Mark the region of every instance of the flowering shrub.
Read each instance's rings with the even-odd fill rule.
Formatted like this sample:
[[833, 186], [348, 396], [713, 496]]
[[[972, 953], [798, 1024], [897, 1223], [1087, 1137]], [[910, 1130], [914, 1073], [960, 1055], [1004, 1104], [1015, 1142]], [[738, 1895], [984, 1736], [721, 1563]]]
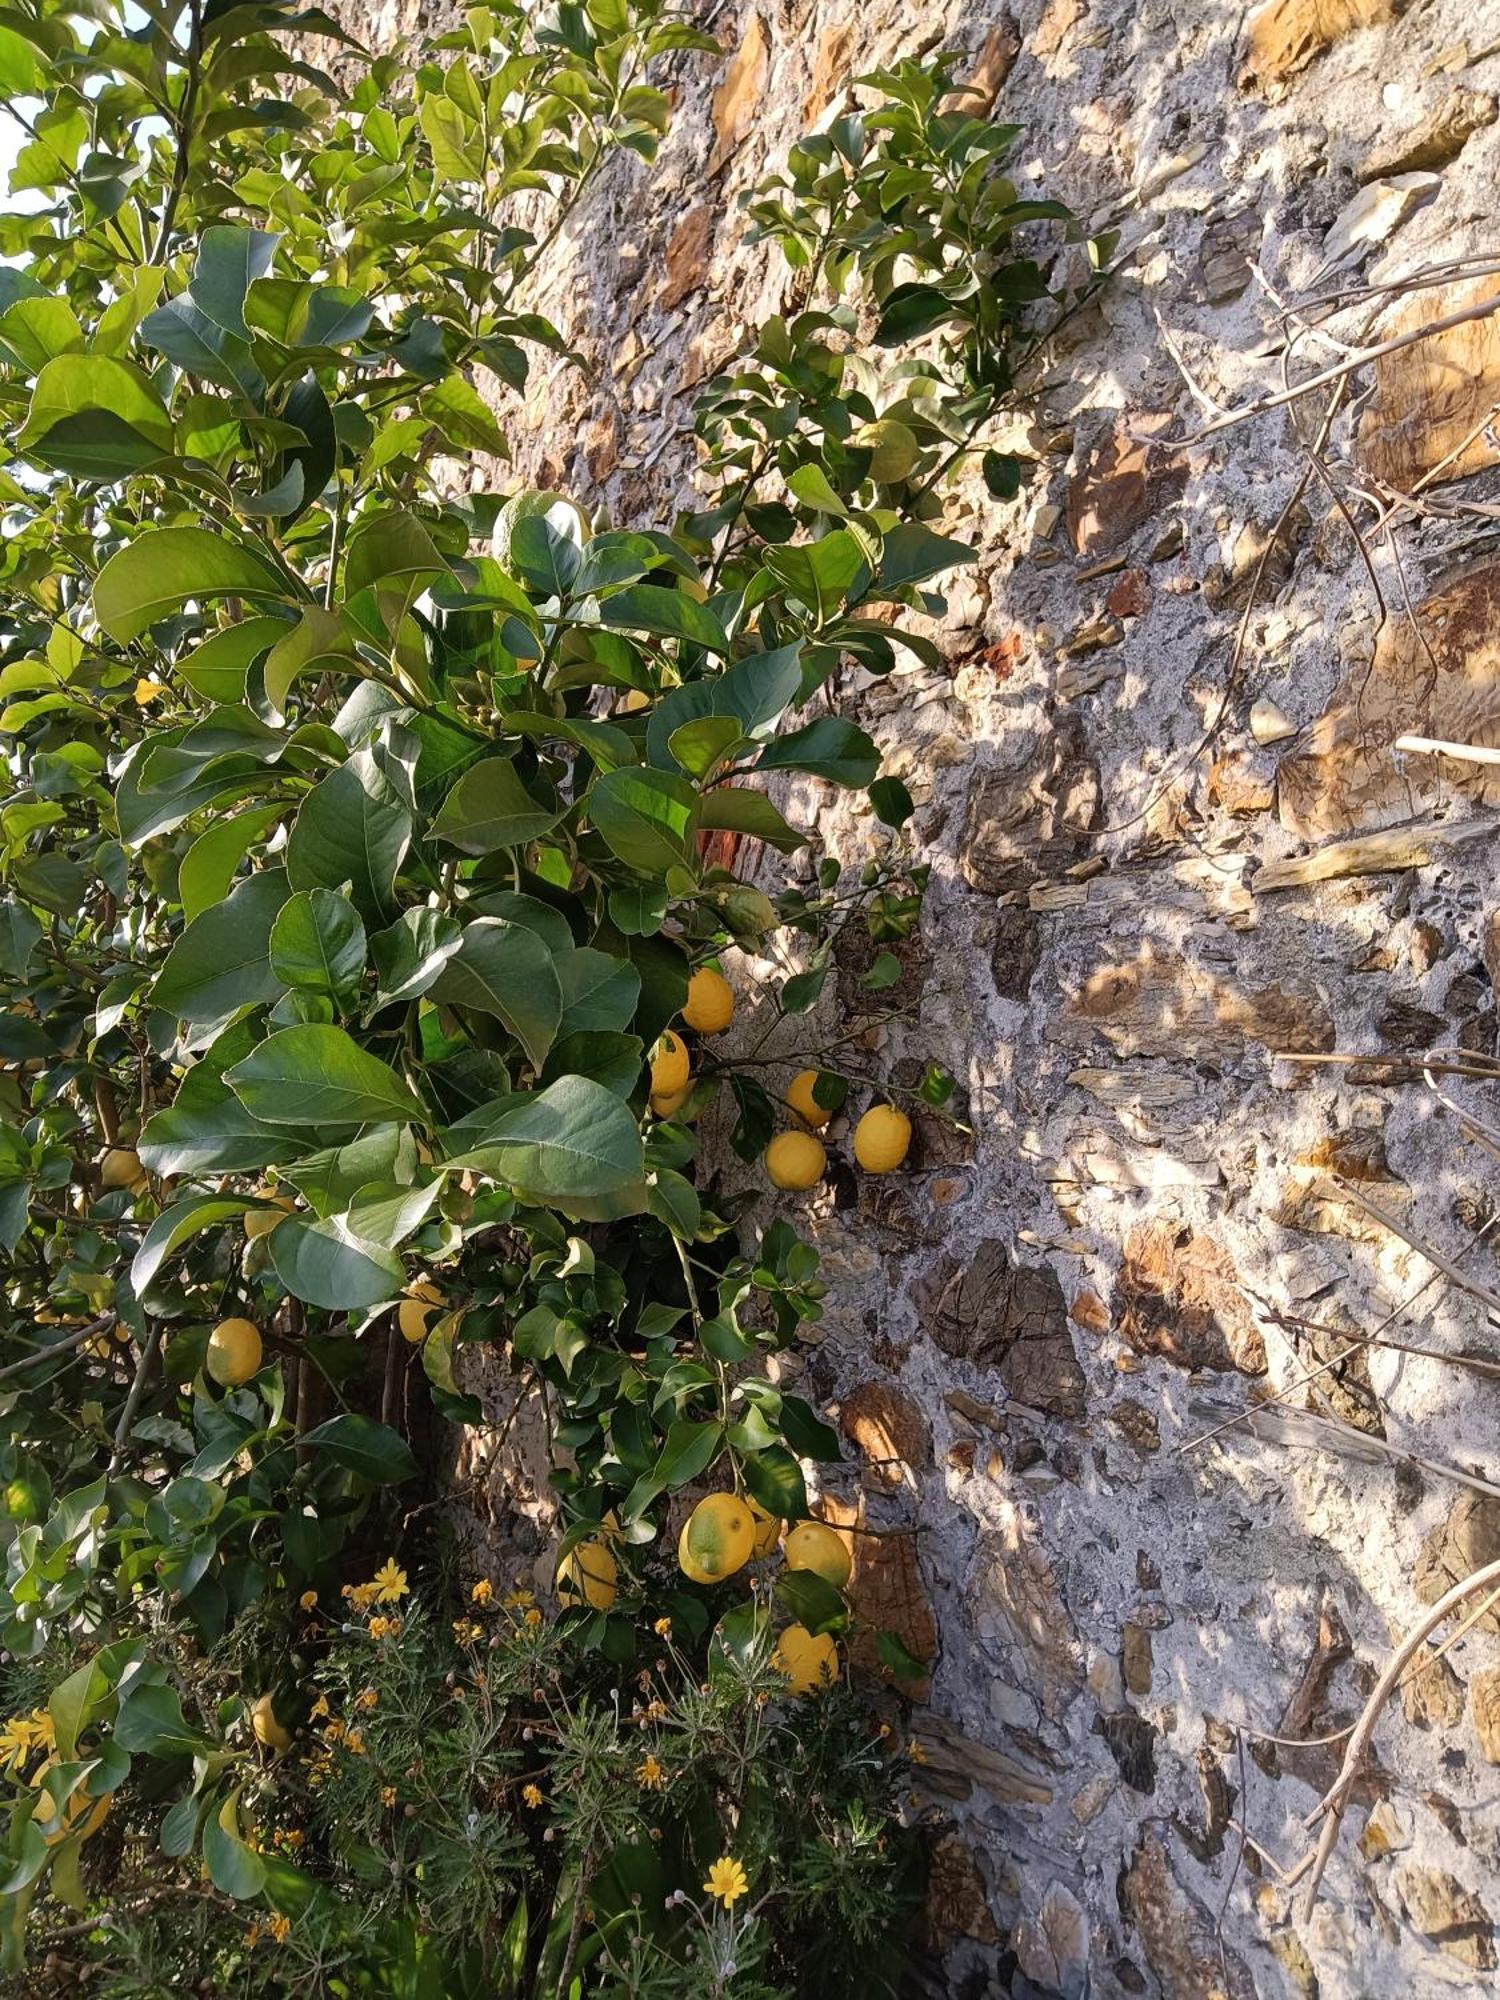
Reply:
[[[157, 1993], [193, 1988], [246, 1994], [406, 1992], [464, 1996], [581, 1991], [697, 1995], [791, 1991], [811, 1972], [834, 1994], [894, 1976], [917, 1870], [902, 1816], [903, 1770], [890, 1733], [848, 1692], [792, 1701], [764, 1646], [714, 1652], [686, 1645], [663, 1616], [636, 1671], [620, 1678], [520, 1591], [501, 1594], [482, 1581], [447, 1605], [413, 1597], [397, 1564], [387, 1563], [331, 1606], [299, 1605], [306, 1680], [274, 1690], [268, 1714], [243, 1698], [242, 1652], [258, 1643], [252, 1614], [230, 1647], [205, 1657], [179, 1644], [169, 1678], [127, 1679], [123, 1702], [84, 1719], [64, 1761], [47, 1708], [13, 1718], [0, 1733], [6, 1783], [22, 1801], [76, 1799], [69, 1822], [95, 1820], [89, 1867], [112, 1891], [92, 1924], [59, 1909], [36, 1918], [35, 1979], [53, 1966], [57, 1992]], [[93, 1796], [110, 1741], [139, 1741], [145, 1713], [173, 1725], [118, 1789]], [[201, 1866], [187, 1837], [195, 1819], [205, 1828]]]

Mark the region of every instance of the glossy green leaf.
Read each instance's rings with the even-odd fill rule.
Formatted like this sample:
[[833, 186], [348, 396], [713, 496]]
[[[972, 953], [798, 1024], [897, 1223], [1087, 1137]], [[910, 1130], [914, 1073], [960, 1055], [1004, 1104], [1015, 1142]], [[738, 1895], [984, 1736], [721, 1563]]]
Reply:
[[243, 1007], [275, 999], [283, 983], [270, 962], [270, 940], [273, 924], [291, 892], [284, 869], [261, 869], [238, 884], [224, 900], [209, 907], [188, 924], [169, 953], [151, 991], [155, 1005], [174, 1017], [194, 1022], [221, 1019]]
[[305, 1433], [304, 1446], [375, 1484], [399, 1483], [417, 1476], [418, 1464], [408, 1444], [391, 1428], [356, 1412], [344, 1412]]
[[37, 376], [25, 425], [16, 443], [19, 451], [50, 468], [85, 480], [114, 480], [169, 456], [173, 449], [173, 421], [148, 378], [129, 363], [98, 354], [67, 353], [48, 361]]
[[476, 856], [524, 844], [551, 830], [562, 816], [562, 807], [541, 804], [521, 781], [510, 758], [492, 757], [475, 764], [453, 787], [432, 823], [431, 835]]
[[447, 962], [432, 989], [435, 998], [451, 1005], [473, 1009], [496, 1016], [518, 1038], [534, 1068], [540, 1068], [562, 1021], [563, 995], [551, 950], [534, 932], [493, 919], [479, 918], [465, 926], [459, 951]]
[[376, 1007], [416, 998], [431, 988], [445, 965], [460, 948], [464, 932], [455, 920], [429, 907], [406, 909], [394, 925], [371, 936], [369, 942], [376, 973]]
[[287, 987], [324, 994], [337, 1002], [357, 987], [365, 969], [367, 953], [365, 928], [351, 902], [334, 891], [319, 888], [291, 895], [278, 912], [270, 932], [270, 965], [275, 977]]
[[400, 1293], [404, 1275], [401, 1259], [389, 1246], [354, 1233], [347, 1217], [337, 1216], [316, 1220], [293, 1214], [271, 1231], [266, 1240], [274, 1270], [289, 1292], [309, 1305], [333, 1312], [355, 1312], [395, 1298]]
[[181, 608], [190, 598], [204, 599], [228, 595], [271, 597], [289, 594], [287, 584], [253, 552], [219, 532], [197, 527], [168, 527], [142, 531], [110, 557], [96, 579], [93, 596], [95, 614], [104, 632], [121, 643], [137, 638], [153, 624]]
[[617, 770], [598, 778], [587, 797], [589, 816], [613, 854], [628, 866], [646, 874], [663, 875], [668, 869], [689, 864], [698, 793], [685, 779], [660, 771], [634, 768]]
[[569, 1075], [537, 1094], [520, 1097], [499, 1116], [484, 1141], [448, 1163], [453, 1169], [472, 1168], [545, 1200], [606, 1195], [633, 1185], [642, 1175], [644, 1159], [639, 1129], [632, 1114], [619, 1097], [591, 1079]]
[[134, 1257], [130, 1271], [131, 1285], [137, 1296], [142, 1297], [162, 1264], [195, 1235], [203, 1230], [240, 1218], [251, 1203], [238, 1196], [201, 1195], [192, 1197], [165, 1210], [153, 1220]]
[[396, 874], [409, 847], [414, 825], [406, 803], [369, 748], [363, 748], [318, 783], [301, 805], [287, 845], [287, 871], [294, 889], [339, 889], [347, 884], [355, 907], [368, 925], [390, 920]]
[[343, 1030], [332, 1025], [308, 1024], [277, 1031], [226, 1073], [226, 1080], [251, 1114], [267, 1122], [294, 1125], [341, 1125], [413, 1120], [425, 1123], [425, 1108], [393, 1069], [361, 1047]]
[[836, 716], [825, 716], [790, 734], [771, 740], [757, 762], [756, 769], [786, 769], [806, 772], [846, 787], [866, 787], [874, 780], [880, 764], [880, 753], [866, 732]]

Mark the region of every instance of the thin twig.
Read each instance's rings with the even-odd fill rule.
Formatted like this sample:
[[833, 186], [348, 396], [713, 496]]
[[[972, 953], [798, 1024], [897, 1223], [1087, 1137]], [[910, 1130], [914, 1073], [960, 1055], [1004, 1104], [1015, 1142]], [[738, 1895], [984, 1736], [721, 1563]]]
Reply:
[[131, 1385], [114, 1434], [113, 1445], [107, 1473], [112, 1476], [118, 1471], [131, 1430], [161, 1343], [163, 1322], [154, 1317], [150, 1322], [148, 1331]]
[[1500, 294], [1354, 353], [1346, 360], [1315, 373], [1289, 388], [1260, 398], [1232, 410], [1195, 432], [1174, 440], [1152, 440], [1175, 452], [1182, 452], [1231, 427], [1294, 402], [1324, 386], [1342, 381], [1357, 370], [1417, 343], [1500, 311]]
[[0, 1368], [0, 1382], [11, 1378], [49, 1360], [69, 1354], [99, 1334], [110, 1330], [116, 1322], [117, 1314], [110, 1312], [75, 1330], [64, 1339], [34, 1351], [31, 1355]]
[[1321, 1836], [1310, 1863], [1311, 1875], [1303, 1905], [1303, 1922], [1310, 1921], [1320, 1884], [1337, 1841], [1347, 1801], [1371, 1737], [1388, 1698], [1395, 1689], [1407, 1664], [1431, 1632], [1463, 1602], [1477, 1591], [1500, 1584], [1500, 1559], [1483, 1566], [1447, 1591], [1424, 1616], [1393, 1654], [1366, 1702], [1350, 1738], [1338, 1777], [1303, 1823], [1310, 1827], [1324, 1818]]

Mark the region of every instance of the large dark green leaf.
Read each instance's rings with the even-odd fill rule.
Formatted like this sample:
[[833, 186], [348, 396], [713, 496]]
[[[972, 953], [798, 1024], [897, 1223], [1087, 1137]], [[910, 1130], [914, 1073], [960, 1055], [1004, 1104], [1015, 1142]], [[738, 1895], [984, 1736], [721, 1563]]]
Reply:
[[227, 595], [272, 597], [288, 595], [288, 584], [253, 552], [219, 531], [187, 526], [146, 530], [129, 539], [106, 563], [95, 581], [93, 600], [98, 623], [109, 636], [123, 643], [138, 637], [153, 624], [179, 610], [191, 598], [203, 599]]
[[541, 805], [520, 779], [510, 758], [494, 757], [474, 765], [452, 788], [432, 824], [432, 835], [476, 856], [520, 845], [550, 831], [562, 816], [562, 807]]
[[698, 792], [686, 779], [659, 770], [623, 768], [598, 778], [586, 797], [590, 818], [612, 852], [626, 865], [645, 873], [658, 875], [689, 864]]
[[874, 780], [880, 765], [880, 752], [866, 732], [836, 716], [825, 716], [784, 737], [772, 739], [757, 762], [756, 769], [785, 769], [803, 771], [847, 787], [866, 787]]
[[172, 420], [149, 379], [129, 363], [97, 354], [62, 354], [47, 362], [37, 376], [26, 421], [16, 448], [39, 463], [77, 478], [111, 481], [172, 454], [174, 439]]
[[392, 1068], [362, 1048], [343, 1030], [332, 1025], [304, 1024], [276, 1032], [226, 1073], [226, 1079], [251, 1114], [268, 1122], [295, 1125], [341, 1125], [426, 1119], [422, 1104]]
[[920, 523], [908, 522], [897, 526], [884, 536], [880, 564], [869, 596], [876, 599], [896, 594], [948, 569], [976, 561], [976, 551], [968, 545], [938, 535]]
[[586, 946], [557, 955], [554, 967], [561, 987], [563, 1012], [558, 1034], [565, 1035], [586, 1031], [622, 1031], [628, 1028], [635, 1015], [642, 987], [639, 973], [628, 960]]
[[270, 933], [270, 964], [275, 977], [288, 987], [322, 994], [336, 1001], [357, 987], [365, 969], [367, 949], [364, 926], [350, 901], [330, 889], [318, 888], [293, 894], [278, 912]]
[[250, 283], [269, 274], [279, 237], [264, 231], [231, 225], [214, 225], [203, 231], [195, 261], [190, 289], [194, 304], [213, 323], [231, 335], [247, 339], [249, 332], [242, 310]]
[[272, 1000], [282, 991], [282, 981], [270, 963], [270, 941], [273, 924], [291, 892], [284, 869], [266, 869], [246, 878], [222, 901], [192, 919], [170, 951], [153, 987], [153, 1002], [167, 1014], [192, 1022], [222, 1019], [242, 1007]]
[[320, 781], [301, 806], [287, 846], [287, 868], [292, 885], [299, 890], [320, 887], [336, 890], [348, 883], [352, 901], [366, 923], [382, 923], [391, 916], [394, 879], [411, 841], [411, 813], [368, 745]]
[[408, 1444], [394, 1430], [363, 1415], [353, 1412], [340, 1414], [307, 1432], [303, 1440], [304, 1445], [327, 1456], [330, 1460], [374, 1483], [394, 1483], [415, 1477], [419, 1466]]
[[291, 1131], [264, 1123], [247, 1112], [214, 1065], [202, 1060], [187, 1072], [172, 1104], [151, 1117], [143, 1128], [137, 1149], [144, 1164], [158, 1175], [250, 1172], [287, 1161], [301, 1151], [304, 1142]]
[[448, 961], [460, 948], [464, 932], [454, 919], [426, 906], [406, 910], [394, 924], [369, 938], [377, 979], [376, 1007], [411, 999], [429, 990]]
[[545, 1200], [607, 1195], [633, 1185], [643, 1174], [643, 1150], [637, 1123], [622, 1098], [587, 1078], [569, 1075], [535, 1095], [520, 1098], [498, 1117], [485, 1141], [448, 1164], [457, 1169], [470, 1167]]
[[744, 786], [721, 785], [703, 795], [698, 811], [697, 822], [700, 830], [725, 829], [759, 838], [783, 852], [791, 852], [806, 844], [806, 837], [796, 832], [769, 798], [763, 793]]
[[196, 1234], [202, 1230], [240, 1217], [251, 1204], [244, 1197], [203, 1195], [192, 1197], [164, 1211], [151, 1223], [131, 1265], [131, 1285], [137, 1296], [142, 1296], [162, 1264]]
[[464, 929], [460, 950], [444, 967], [432, 990], [434, 998], [452, 1005], [475, 1009], [495, 1015], [520, 1041], [534, 1067], [540, 1068], [562, 1019], [563, 995], [551, 951], [534, 932], [495, 919], [481, 918], [470, 922]]
[[389, 1247], [353, 1233], [347, 1217], [335, 1216], [316, 1221], [294, 1214], [278, 1225], [267, 1238], [271, 1260], [280, 1280], [295, 1297], [324, 1310], [351, 1313], [395, 1298], [401, 1290], [404, 1275], [401, 1259]]
[[604, 625], [629, 630], [639, 630], [658, 636], [684, 640], [723, 656], [731, 651], [728, 637], [714, 612], [681, 591], [643, 583], [614, 594], [600, 603], [598, 615]]
[[137, 1683], [122, 1701], [110, 1734], [115, 1745], [129, 1753], [163, 1757], [188, 1756], [209, 1752], [214, 1747], [207, 1737], [187, 1723], [176, 1690], [165, 1683]]

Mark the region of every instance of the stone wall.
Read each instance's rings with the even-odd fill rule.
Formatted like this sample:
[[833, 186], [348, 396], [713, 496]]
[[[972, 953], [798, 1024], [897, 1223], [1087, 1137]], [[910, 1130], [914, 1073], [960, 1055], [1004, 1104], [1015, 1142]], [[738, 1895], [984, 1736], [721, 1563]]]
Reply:
[[[1385, 1716], [1314, 1918], [1303, 1928], [1272, 1862], [1292, 1863], [1343, 1746], [1278, 1747], [1345, 1726], [1422, 1604], [1500, 1546], [1500, 1500], [1450, 1476], [1497, 1477], [1495, 1380], [1408, 1352], [1347, 1344], [1410, 1300], [1388, 1332], [1417, 1349], [1494, 1353], [1482, 1306], [1406, 1241], [1412, 1234], [1500, 1286], [1482, 1230], [1493, 1212], [1494, 1155], [1425, 1086], [1409, 1055], [1438, 1043], [1495, 1052], [1496, 901], [1492, 770], [1395, 754], [1399, 732], [1500, 742], [1500, 577], [1492, 531], [1450, 503], [1499, 496], [1500, 320], [1477, 321], [1391, 358], [1344, 432], [1334, 484], [1426, 485], [1441, 510], [1361, 543], [1300, 448], [1316, 417], [1276, 412], [1174, 455], [1158, 443], [1282, 382], [1285, 343], [1252, 259], [1283, 298], [1496, 250], [1500, 3], [1482, 0], [1271, 0], [1254, 13], [1214, 0], [1021, 0], [1017, 14], [897, 0], [725, 0], [707, 10], [726, 54], [677, 64], [675, 129], [656, 166], [618, 161], [552, 251], [539, 293], [587, 364], [544, 374], [510, 425], [517, 476], [662, 524], [692, 495], [692, 395], [788, 288], [777, 256], [741, 244], [737, 201], [796, 132], [840, 104], [861, 69], [944, 36], [972, 50], [999, 117], [1025, 124], [1020, 177], [1123, 229], [1126, 271], [1059, 346], [1016, 433], [1039, 462], [1014, 505], [961, 485], [945, 524], [981, 547], [937, 633], [944, 661], [841, 693], [918, 797], [914, 839], [936, 864], [926, 915], [897, 994], [912, 1011], [860, 1059], [883, 1076], [938, 1058], [955, 1071], [971, 1140], [930, 1125], [911, 1172], [882, 1183], [838, 1173], [804, 1214], [834, 1287], [820, 1342], [801, 1366], [851, 1442], [822, 1502], [831, 1520], [898, 1532], [856, 1538], [860, 1599], [935, 1663], [914, 1715], [929, 1806], [946, 1817], [929, 1912], [932, 1992], [1372, 1997], [1480, 1990], [1491, 1981], [1500, 1913], [1500, 1643], [1492, 1617], [1406, 1688]], [[1383, 873], [1283, 869], [1310, 846], [1453, 808], [1469, 840], [1399, 839]], [[1340, 330], [1382, 338], [1500, 289], [1460, 274]], [[786, 800], [846, 862], [861, 860], [871, 829], [848, 804], [801, 780]], [[1293, 1411], [1203, 1435], [1347, 1346]], [[836, 994], [785, 1033], [788, 1055], [846, 1017]], [[1304, 333], [1289, 365], [1307, 374], [1338, 351]], [[1454, 1101], [1483, 1112], [1482, 1086], [1439, 1078]]]

